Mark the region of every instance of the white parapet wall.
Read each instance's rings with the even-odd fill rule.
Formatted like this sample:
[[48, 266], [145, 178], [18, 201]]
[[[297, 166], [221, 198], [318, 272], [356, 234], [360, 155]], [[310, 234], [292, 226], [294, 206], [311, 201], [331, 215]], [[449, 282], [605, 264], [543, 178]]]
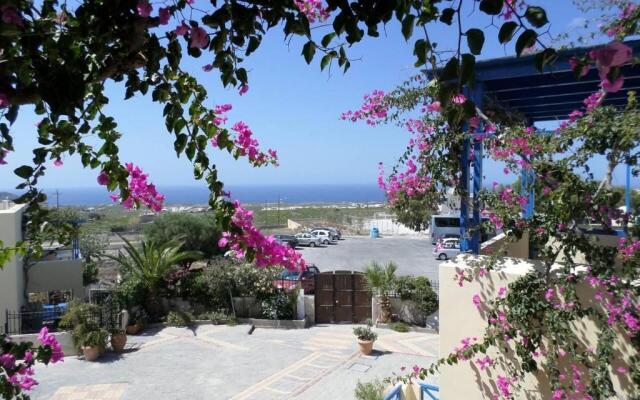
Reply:
[[[486, 256], [461, 255], [455, 259], [442, 263], [439, 268], [440, 332], [440, 356], [444, 357], [451, 353], [464, 337], [476, 337], [481, 340], [487, 323], [485, 318], [474, 306], [472, 299], [475, 294], [480, 295], [483, 301], [496, 298], [499, 288], [504, 287], [536, 268], [540, 268], [540, 264], [526, 260], [506, 257], [499, 260], [500, 266], [483, 277], [475, 276], [472, 282], [465, 282], [461, 288], [455, 278], [457, 270], [467, 270], [480, 261], [487, 260]], [[456, 365], [442, 367], [440, 375], [440, 399], [490, 399], [498, 390], [494, 383], [498, 374], [506, 375], [500, 367], [496, 367], [488, 373], [479, 369], [475, 363], [464, 361]], [[551, 398], [549, 381], [543, 371], [535, 375], [529, 374], [522, 383], [523, 391], [515, 398], [532, 399], [547, 399]], [[620, 356], [611, 364], [612, 371], [622, 367], [630, 371], [628, 363], [632, 351], [625, 335], [619, 334], [614, 345], [614, 351]], [[586, 318], [574, 326], [574, 330], [583, 338], [585, 347], [595, 348], [598, 335], [598, 331], [593, 321]], [[618, 374], [612, 374], [614, 389], [624, 398], [630, 398], [629, 387], [623, 377]], [[585, 285], [578, 288], [578, 293], [581, 298], [593, 297], [593, 290]], [[493, 348], [488, 355], [495, 356]]]

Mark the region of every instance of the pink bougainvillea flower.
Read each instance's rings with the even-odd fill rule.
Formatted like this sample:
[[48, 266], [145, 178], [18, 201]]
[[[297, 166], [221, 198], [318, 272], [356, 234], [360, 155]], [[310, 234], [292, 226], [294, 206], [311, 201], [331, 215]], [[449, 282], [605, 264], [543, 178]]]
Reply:
[[239, 88], [239, 95], [241, 96], [248, 92], [249, 88], [249, 86], [248, 85], [243, 83]]
[[24, 20], [22, 16], [19, 12], [14, 6], [8, 5], [4, 5], [0, 7], [0, 12], [2, 15], [2, 21], [7, 24], [22, 27], [24, 26]]
[[579, 60], [575, 57], [571, 57], [568, 61], [572, 70], [577, 71], [578, 68], [580, 68], [579, 77], [583, 77], [587, 74], [589, 70], [589, 66], [581, 64]]
[[500, 287], [498, 291], [498, 295], [501, 299], [502, 298], [506, 297], [507, 288], [505, 287]]
[[113, 201], [119, 201], [123, 207], [128, 209], [137, 204], [141, 204], [145, 205], [156, 212], [160, 212], [162, 209], [164, 201], [164, 196], [158, 193], [155, 186], [147, 182], [148, 175], [144, 173], [140, 167], [136, 166], [132, 163], [126, 163], [125, 166], [129, 174], [129, 180], [128, 184], [129, 188], [129, 196], [126, 198], [120, 198], [120, 196], [114, 195], [110, 196]]
[[190, 29], [190, 27], [183, 22], [182, 23], [182, 24], [177, 27], [176, 28], [174, 31], [178, 36], [184, 36], [189, 33]]
[[158, 14], [160, 24], [164, 25], [168, 24], [170, 17], [170, 11], [168, 7], [161, 7], [159, 10], [159, 16]]
[[453, 98], [452, 100], [454, 104], [458, 104], [459, 105], [465, 103], [467, 99], [466, 98], [463, 94], [456, 94]]
[[43, 345], [51, 348], [52, 353], [50, 362], [54, 363], [64, 361], [64, 356], [61, 345], [60, 345], [55, 336], [50, 334], [46, 326], [39, 331], [38, 339]]
[[3, 149], [0, 149], [0, 165], [7, 165], [6, 158], [7, 154], [8, 156], [8, 151]]
[[2, 93], [0, 93], [0, 108], [5, 108], [10, 106], [10, 103], [8, 98], [6, 94]]
[[313, 23], [317, 21], [322, 22], [328, 18], [329, 14], [329, 10], [323, 5], [322, 0], [294, 0], [294, 3], [299, 10], [307, 17], [309, 23]]
[[479, 366], [481, 370], [485, 370], [487, 368], [491, 366], [493, 366], [494, 362], [492, 358], [488, 356], [483, 357], [485, 358], [479, 358], [475, 361], [478, 366]]
[[97, 180], [98, 184], [104, 186], [108, 185], [110, 180], [109, 181], [109, 177], [107, 173], [103, 171], [98, 175]]
[[191, 30], [190, 48], [197, 48], [201, 49], [206, 47], [209, 41], [208, 34], [202, 27], [197, 27]]
[[481, 298], [478, 294], [475, 294], [472, 299], [472, 301], [475, 307], [479, 310], [481, 310], [482, 303]]
[[427, 106], [427, 110], [431, 112], [440, 112], [441, 110], [441, 104], [439, 101], [435, 101], [433, 102]]
[[57, 159], [53, 162], [54, 166], [59, 167], [63, 165], [63, 161], [62, 160], [58, 158], [59, 159]]
[[152, 5], [147, 1], [149, 0], [139, 0], [136, 7], [139, 16], [147, 18], [148, 17], [149, 17], [153, 9]]
[[624, 77], [622, 76], [618, 76], [618, 78], [613, 82], [611, 82], [607, 79], [602, 79], [601, 83], [603, 90], [607, 92], [608, 93], [613, 93], [617, 92], [622, 88], [624, 81]]
[[211, 64], [206, 64], [206, 65], [202, 67], [203, 71], [205, 72], [209, 72], [213, 69], [213, 65]]

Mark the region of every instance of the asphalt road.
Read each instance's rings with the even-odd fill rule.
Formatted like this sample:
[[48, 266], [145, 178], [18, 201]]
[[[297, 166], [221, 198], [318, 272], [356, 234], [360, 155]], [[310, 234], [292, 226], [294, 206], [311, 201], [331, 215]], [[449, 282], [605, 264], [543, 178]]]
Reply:
[[316, 248], [298, 247], [307, 262], [315, 264], [321, 271], [338, 270], [346, 270], [361, 271], [373, 260], [383, 263], [393, 260], [398, 266], [397, 275], [427, 276], [430, 280], [437, 280], [440, 261], [436, 260], [432, 253], [432, 246], [428, 237], [409, 237], [397, 236], [373, 239], [368, 237], [347, 237], [335, 244]]

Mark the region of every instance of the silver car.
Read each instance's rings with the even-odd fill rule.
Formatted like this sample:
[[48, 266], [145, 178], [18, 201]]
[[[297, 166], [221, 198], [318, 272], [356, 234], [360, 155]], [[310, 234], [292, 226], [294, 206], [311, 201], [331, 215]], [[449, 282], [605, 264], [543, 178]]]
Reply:
[[300, 233], [295, 235], [299, 245], [304, 246], [314, 247], [318, 246], [322, 243], [322, 239], [316, 236], [309, 233]]
[[460, 253], [460, 243], [459, 239], [445, 239], [440, 241], [434, 246], [433, 253], [436, 258], [440, 260], [446, 260], [454, 257]]
[[333, 242], [334, 238], [330, 231], [328, 230], [320, 229], [316, 229], [309, 232], [313, 235], [316, 236], [321, 239], [321, 242], [326, 245], [328, 245], [332, 242]]

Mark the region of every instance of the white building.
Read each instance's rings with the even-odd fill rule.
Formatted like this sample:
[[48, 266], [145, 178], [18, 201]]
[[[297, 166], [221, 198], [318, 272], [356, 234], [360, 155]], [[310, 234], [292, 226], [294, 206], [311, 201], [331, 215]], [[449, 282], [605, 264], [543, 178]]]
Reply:
[[[48, 304], [53, 296], [62, 292], [69, 293], [76, 298], [84, 299], [83, 274], [83, 267], [81, 259], [69, 251], [65, 254], [64, 252], [52, 251], [47, 256], [31, 265], [28, 270], [28, 275], [25, 280], [25, 272], [22, 257], [18, 256], [11, 257], [0, 269], [0, 334], [6, 331], [6, 313], [20, 311], [23, 306], [27, 305], [28, 301], [25, 297], [25, 291], [31, 299], [38, 299], [41, 303]], [[22, 238], [22, 219], [25, 206], [16, 204], [4, 199], [0, 204], [0, 239], [3, 247], [14, 247]]]

